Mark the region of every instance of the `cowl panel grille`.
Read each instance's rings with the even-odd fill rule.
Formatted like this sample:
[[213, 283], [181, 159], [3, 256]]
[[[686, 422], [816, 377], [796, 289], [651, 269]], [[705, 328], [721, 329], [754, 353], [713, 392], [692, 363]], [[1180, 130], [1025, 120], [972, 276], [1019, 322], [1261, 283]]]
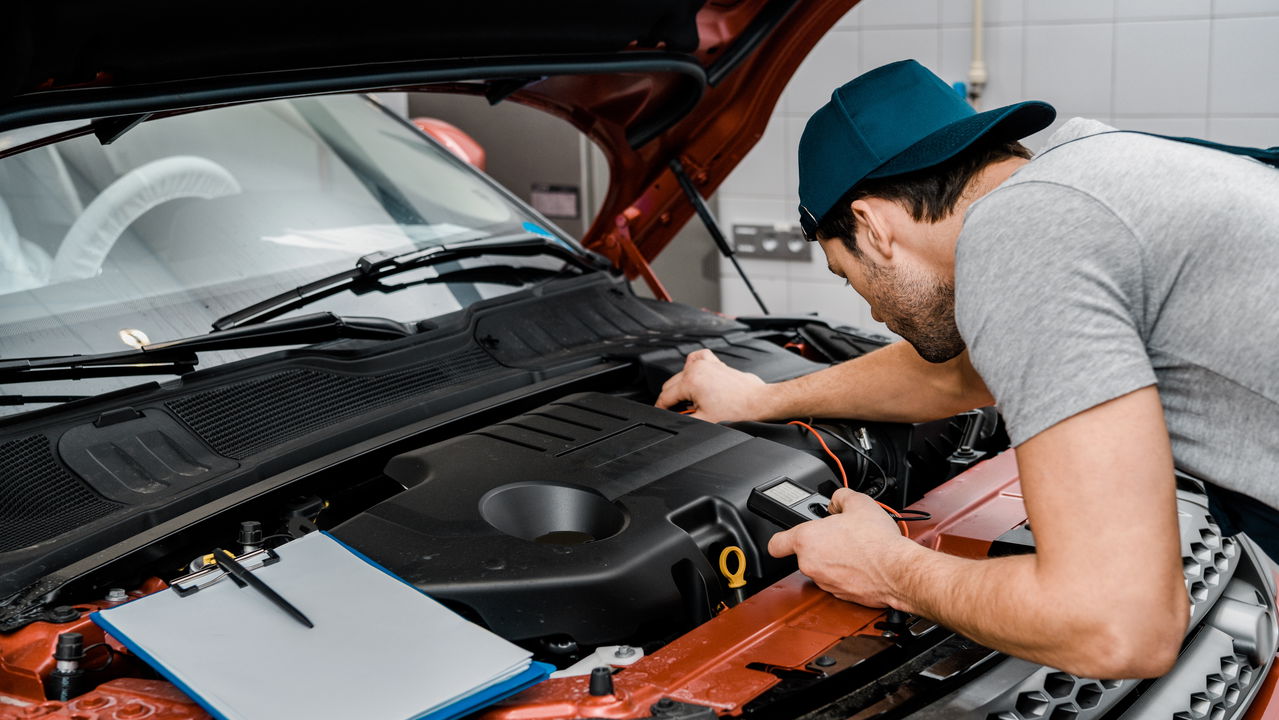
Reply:
[[290, 369], [253, 380], [211, 390], [168, 402], [167, 406], [186, 423], [219, 454], [241, 460], [255, 453], [366, 412], [433, 390], [471, 380], [500, 367], [490, 356], [478, 349], [469, 349], [390, 373], [377, 376], [347, 375], [310, 369]]
[[122, 505], [102, 498], [82, 481], [74, 477], [55, 460], [49, 440], [45, 435], [35, 435], [0, 444], [0, 553], [28, 547], [49, 540], [78, 527], [105, 517], [121, 509]]

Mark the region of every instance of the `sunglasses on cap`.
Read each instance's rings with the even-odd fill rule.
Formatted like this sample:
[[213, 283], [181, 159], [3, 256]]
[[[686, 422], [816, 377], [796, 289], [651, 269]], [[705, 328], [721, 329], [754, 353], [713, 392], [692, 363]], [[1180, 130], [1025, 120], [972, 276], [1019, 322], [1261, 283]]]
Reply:
[[798, 206], [799, 214], [799, 223], [802, 235], [804, 239], [811, 242], [817, 240], [817, 232], [819, 221], [808, 208], [802, 205]]

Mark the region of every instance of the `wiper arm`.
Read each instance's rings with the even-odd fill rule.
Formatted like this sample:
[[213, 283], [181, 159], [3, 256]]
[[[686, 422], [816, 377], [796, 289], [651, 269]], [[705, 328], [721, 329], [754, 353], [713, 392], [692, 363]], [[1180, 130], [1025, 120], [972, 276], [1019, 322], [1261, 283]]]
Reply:
[[546, 255], [556, 257], [588, 271], [603, 270], [608, 266], [594, 257], [580, 253], [559, 242], [544, 236], [530, 233], [526, 235], [509, 236], [439, 245], [394, 255], [383, 252], [369, 254], [359, 258], [354, 268], [317, 279], [219, 318], [213, 324], [214, 330], [225, 330], [260, 322], [286, 305], [300, 305], [343, 289], [375, 284], [382, 278], [412, 269], [425, 267], [444, 262], [487, 255], [510, 256], [531, 256]]
[[142, 346], [138, 349], [109, 353], [0, 360], [0, 384], [51, 380], [144, 375], [181, 375], [193, 370], [198, 363], [197, 352], [308, 344], [340, 339], [392, 339], [410, 335], [413, 331], [403, 324], [385, 318], [336, 316], [332, 313], [322, 312], [240, 328]]

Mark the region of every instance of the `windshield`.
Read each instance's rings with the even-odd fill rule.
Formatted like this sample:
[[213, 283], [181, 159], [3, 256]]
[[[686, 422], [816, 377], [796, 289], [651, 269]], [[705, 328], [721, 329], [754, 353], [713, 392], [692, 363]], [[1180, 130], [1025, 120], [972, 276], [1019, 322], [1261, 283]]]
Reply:
[[[357, 258], [375, 252], [398, 253], [440, 244], [511, 235], [550, 234], [543, 221], [486, 178], [364, 96], [335, 96], [228, 107], [144, 122], [105, 147], [92, 136], [79, 137], [0, 159], [0, 358], [125, 351], [130, 343], [155, 342], [207, 333], [217, 318], [325, 275], [353, 267]], [[396, 292], [334, 295], [298, 311], [386, 317], [406, 323], [456, 310], [477, 300], [520, 289], [510, 284], [413, 282], [460, 268], [486, 264], [484, 257], [406, 272]], [[0, 386], [0, 394], [92, 394], [139, 383], [138, 378], [103, 379]], [[201, 357], [201, 367], [247, 356], [254, 352], [229, 351]], [[517, 264], [553, 268], [563, 263], [534, 257]]]

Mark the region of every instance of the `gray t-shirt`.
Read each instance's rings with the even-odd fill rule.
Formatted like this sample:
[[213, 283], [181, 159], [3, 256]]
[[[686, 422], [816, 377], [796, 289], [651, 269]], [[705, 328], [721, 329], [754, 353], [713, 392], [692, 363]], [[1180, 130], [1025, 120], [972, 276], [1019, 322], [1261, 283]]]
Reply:
[[1135, 390], [1157, 383], [1177, 468], [1279, 508], [1279, 170], [1253, 160], [1210, 149], [1132, 133], [1094, 134], [1114, 130], [1099, 122], [1075, 118], [1054, 134], [1043, 152], [970, 208], [956, 249], [956, 323], [970, 350], [971, 360], [998, 402], [1015, 446], [1074, 414]]

